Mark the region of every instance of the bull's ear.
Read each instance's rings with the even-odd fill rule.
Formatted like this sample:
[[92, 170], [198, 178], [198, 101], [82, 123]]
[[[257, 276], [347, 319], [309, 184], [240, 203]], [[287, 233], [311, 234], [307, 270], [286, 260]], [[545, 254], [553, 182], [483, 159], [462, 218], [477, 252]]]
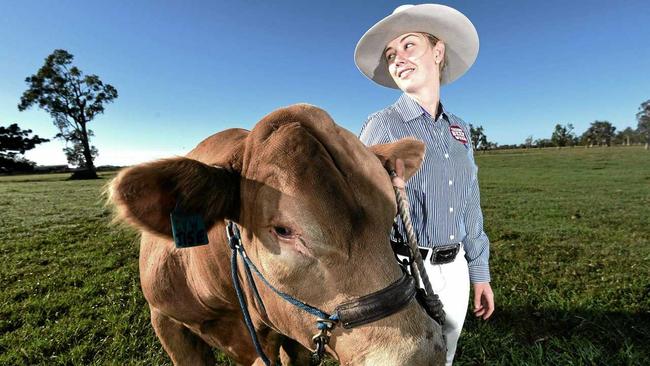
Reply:
[[392, 143], [380, 144], [368, 147], [379, 159], [387, 171], [396, 170], [396, 159], [400, 159], [404, 162], [405, 170], [405, 175], [404, 179], [407, 180], [415, 174], [420, 167], [424, 158], [425, 151], [425, 147], [424, 143], [413, 138], [404, 138]]
[[225, 218], [236, 219], [239, 203], [239, 174], [220, 167], [210, 166], [188, 158], [173, 158], [142, 164], [122, 170], [110, 185], [110, 199], [117, 208], [118, 218], [139, 228], [171, 237], [172, 235], [170, 216], [171, 211], [179, 208], [186, 213], [201, 215], [207, 229], [218, 220]]

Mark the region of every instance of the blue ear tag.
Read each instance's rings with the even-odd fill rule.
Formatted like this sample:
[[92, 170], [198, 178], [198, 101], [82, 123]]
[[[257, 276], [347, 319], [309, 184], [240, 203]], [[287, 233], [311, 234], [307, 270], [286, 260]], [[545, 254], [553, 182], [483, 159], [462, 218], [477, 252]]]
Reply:
[[170, 214], [173, 238], [175, 243], [176, 248], [185, 248], [209, 244], [209, 242], [204, 222], [201, 216], [197, 214], [184, 214], [177, 206]]

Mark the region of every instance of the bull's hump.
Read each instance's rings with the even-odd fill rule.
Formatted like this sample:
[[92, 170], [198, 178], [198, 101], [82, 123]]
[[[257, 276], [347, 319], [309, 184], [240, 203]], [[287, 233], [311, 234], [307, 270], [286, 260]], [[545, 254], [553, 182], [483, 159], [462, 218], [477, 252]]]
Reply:
[[232, 128], [214, 134], [203, 140], [192, 150], [187, 155], [187, 157], [197, 160], [206, 164], [215, 165], [229, 165], [235, 156], [239, 156], [242, 142], [249, 135], [249, 131], [241, 128]]

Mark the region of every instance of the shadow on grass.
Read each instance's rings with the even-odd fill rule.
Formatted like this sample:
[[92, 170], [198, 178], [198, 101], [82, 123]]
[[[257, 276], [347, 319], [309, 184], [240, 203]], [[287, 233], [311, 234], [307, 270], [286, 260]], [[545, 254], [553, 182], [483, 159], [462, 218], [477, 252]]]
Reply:
[[[461, 336], [461, 364], [481, 364], [490, 359], [495, 364], [507, 364], [514, 361], [525, 364], [540, 364], [539, 359], [551, 363], [568, 361], [591, 364], [645, 364], [645, 360], [650, 359], [650, 353], [647, 346], [650, 342], [650, 314], [641, 312], [637, 313], [583, 309], [562, 310], [552, 309], [538, 309], [531, 307], [497, 309], [490, 321], [485, 322], [468, 315], [464, 329], [466, 336]], [[481, 353], [484, 358], [475, 358]]]
[[650, 314], [644, 313], [609, 312], [590, 310], [576, 310], [568, 311], [548, 309], [520, 308], [498, 310], [490, 321], [491, 327], [501, 330], [511, 332], [523, 343], [531, 343], [541, 342], [550, 337], [561, 337], [584, 336], [595, 341], [600, 339], [604, 344], [617, 343], [626, 338], [631, 342], [640, 345], [647, 345], [650, 340]]

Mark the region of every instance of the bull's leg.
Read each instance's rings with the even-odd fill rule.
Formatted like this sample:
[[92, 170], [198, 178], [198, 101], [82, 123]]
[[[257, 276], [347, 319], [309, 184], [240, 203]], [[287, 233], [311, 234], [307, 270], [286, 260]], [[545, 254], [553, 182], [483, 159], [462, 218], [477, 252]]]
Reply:
[[299, 343], [294, 340], [287, 337], [283, 339], [281, 346], [280, 353], [280, 357], [282, 365], [291, 366], [295, 366], [310, 365], [311, 359], [311, 352], [305, 348]]
[[193, 333], [182, 324], [164, 315], [154, 308], [150, 306], [151, 314], [151, 320], [156, 334], [160, 340], [165, 350], [175, 365], [215, 365], [215, 360], [210, 346], [199, 337]]
[[[238, 311], [220, 313], [218, 320], [214, 320], [205, 322], [195, 331], [200, 334], [202, 338], [226, 354], [239, 365], [250, 366], [264, 366], [263, 360], [258, 356], [241, 315]], [[279, 356], [280, 345], [284, 337], [275, 332], [270, 328], [263, 325], [259, 319], [255, 318], [252, 320], [256, 325], [257, 335], [264, 352], [271, 362], [272, 365], [279, 365], [276, 362]]]

